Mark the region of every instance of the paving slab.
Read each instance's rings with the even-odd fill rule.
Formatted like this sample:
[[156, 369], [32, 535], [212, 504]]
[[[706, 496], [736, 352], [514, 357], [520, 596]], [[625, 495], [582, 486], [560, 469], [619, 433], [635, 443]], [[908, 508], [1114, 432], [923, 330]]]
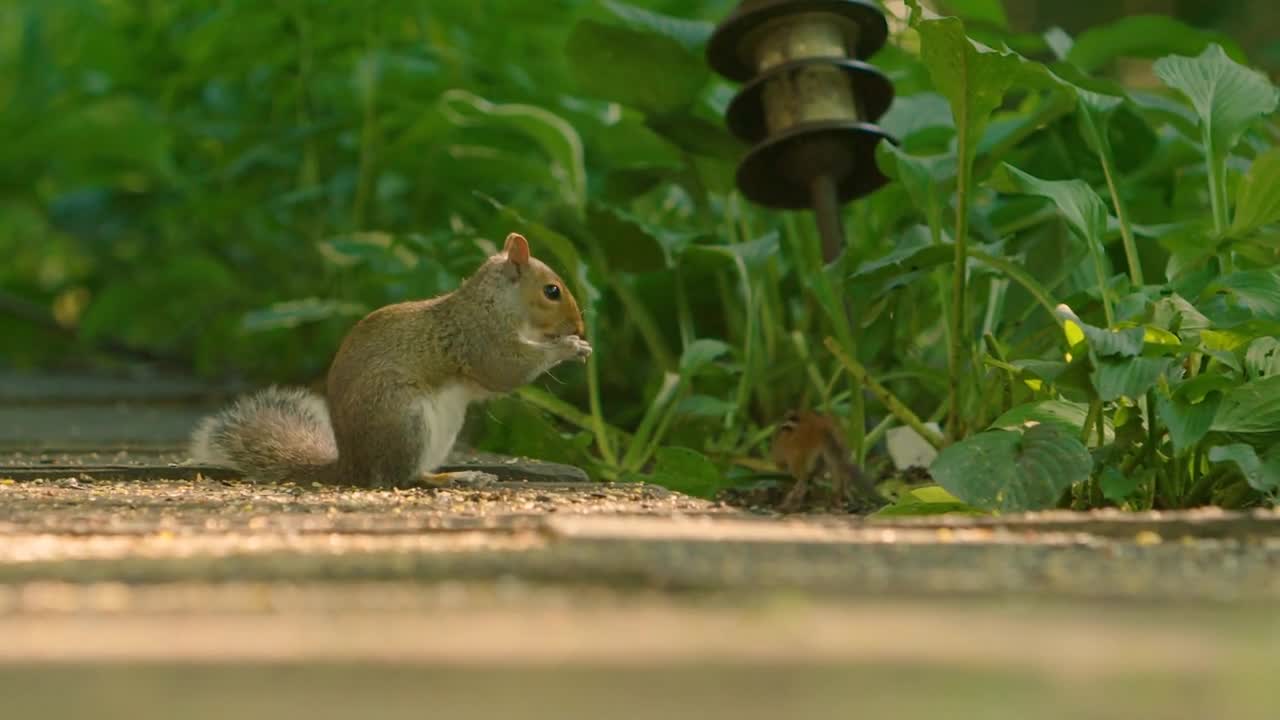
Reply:
[[745, 510], [644, 485], [594, 482], [578, 469], [460, 449], [450, 461], [462, 468], [480, 462], [510, 467], [490, 487], [384, 490], [247, 483], [224, 469], [188, 465], [181, 443], [218, 394], [177, 381], [139, 392], [137, 381], [83, 382], [60, 378], [43, 383], [0, 384], [0, 645], [0, 704], [6, 717], [303, 717], [400, 716], [645, 717], [658, 715], [743, 718], [812, 717], [1179, 718], [1280, 716], [1267, 673], [1280, 658], [1280, 516], [1273, 512], [1053, 513], [986, 518], [952, 517], [869, 519], [840, 514], [779, 515]]

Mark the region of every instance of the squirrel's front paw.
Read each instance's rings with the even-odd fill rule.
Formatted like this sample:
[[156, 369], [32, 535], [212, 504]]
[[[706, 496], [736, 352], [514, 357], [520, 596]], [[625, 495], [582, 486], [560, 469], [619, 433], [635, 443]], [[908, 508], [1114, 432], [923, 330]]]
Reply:
[[559, 339], [559, 341], [565, 349], [566, 359], [575, 359], [584, 361], [592, 354], [592, 347], [590, 343], [584, 339], [576, 335], [568, 335]]

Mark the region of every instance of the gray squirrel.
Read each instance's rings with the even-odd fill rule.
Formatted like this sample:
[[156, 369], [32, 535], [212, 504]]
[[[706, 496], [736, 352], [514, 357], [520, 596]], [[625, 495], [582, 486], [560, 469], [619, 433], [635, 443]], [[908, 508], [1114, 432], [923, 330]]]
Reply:
[[592, 352], [577, 302], [556, 272], [530, 254], [528, 242], [521, 234], [508, 234], [503, 251], [490, 257], [454, 291], [430, 299], [388, 305], [365, 316], [345, 336], [327, 375], [327, 400], [304, 389], [271, 387], [240, 398], [217, 414], [202, 420], [191, 436], [191, 454], [194, 462], [231, 467], [254, 481], [343, 484], [373, 487], [401, 487], [438, 481], [435, 471], [450, 454], [470, 403], [513, 391], [564, 361], [585, 360]]

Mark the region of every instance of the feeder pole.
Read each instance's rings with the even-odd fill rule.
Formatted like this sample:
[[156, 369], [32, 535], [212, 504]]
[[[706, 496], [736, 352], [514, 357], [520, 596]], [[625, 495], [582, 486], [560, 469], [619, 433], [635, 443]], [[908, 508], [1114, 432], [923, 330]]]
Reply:
[[891, 104], [894, 89], [886, 76], [865, 60], [882, 48], [889, 32], [883, 11], [869, 0], [742, 0], [712, 34], [707, 47], [707, 62], [722, 76], [744, 84], [725, 112], [730, 132], [753, 146], [739, 165], [736, 178], [739, 189], [752, 203], [775, 209], [809, 209], [815, 213], [826, 264], [835, 260], [846, 245], [841, 218], [842, 205], [869, 194], [888, 182], [875, 163], [875, 146], [882, 140], [895, 140], [875, 124]]

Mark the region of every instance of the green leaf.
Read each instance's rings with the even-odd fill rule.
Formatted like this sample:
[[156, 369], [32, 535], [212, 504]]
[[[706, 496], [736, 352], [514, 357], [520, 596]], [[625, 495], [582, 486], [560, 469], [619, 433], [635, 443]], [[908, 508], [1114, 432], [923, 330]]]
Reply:
[[971, 515], [984, 515], [988, 512], [969, 505], [956, 498], [939, 485], [928, 485], [905, 492], [894, 504], [881, 508], [872, 514], [873, 517], [889, 517], [935, 515], [953, 513]]
[[689, 377], [700, 371], [720, 357], [730, 352], [731, 348], [728, 344], [720, 340], [703, 338], [693, 341], [685, 349], [681, 356], [679, 368], [682, 376]]
[[615, 101], [648, 113], [666, 116], [694, 104], [710, 75], [701, 57], [673, 38], [656, 32], [612, 25], [585, 18], [576, 24], [570, 34], [566, 49], [570, 70], [579, 86], [592, 96]]
[[721, 268], [727, 265], [742, 269], [744, 281], [750, 280], [744, 270], [758, 268], [771, 257], [775, 256], [779, 247], [779, 235], [775, 232], [769, 232], [756, 239], [741, 243], [721, 244], [696, 243], [685, 246], [680, 256], [681, 260], [705, 267]]
[[[1017, 429], [1030, 422], [1053, 425], [1065, 432], [1079, 436], [1083, 429], [1088, 412], [1088, 405], [1064, 400], [1046, 400], [1022, 404], [1011, 408], [1000, 416], [991, 424], [991, 428], [1008, 429]], [[1114, 441], [1114, 430], [1109, 419], [1104, 419], [1104, 440], [1108, 443]]]
[[1184, 298], [1176, 294], [1156, 300], [1152, 309], [1152, 323], [1174, 333], [1184, 340], [1195, 342], [1200, 336], [1201, 332], [1209, 329], [1211, 325], [1209, 319]]
[[611, 272], [641, 273], [662, 270], [670, 266], [666, 249], [649, 228], [632, 216], [620, 210], [593, 203], [589, 209], [587, 218], [589, 227], [594, 237], [609, 239], [600, 244]]
[[675, 491], [698, 497], [711, 498], [719, 491], [730, 484], [716, 466], [704, 455], [692, 449], [674, 446], [658, 448], [655, 453], [655, 466], [649, 475], [632, 474], [628, 479], [647, 481]]
[[602, 0], [601, 6], [631, 29], [644, 31], [672, 39], [678, 42], [690, 51], [697, 51], [704, 45], [714, 29], [714, 25], [710, 22], [686, 19], [662, 14], [614, 0]]
[[1094, 387], [1102, 401], [1111, 401], [1124, 397], [1135, 399], [1144, 395], [1176, 360], [1166, 357], [1153, 358], [1145, 357], [1131, 357], [1129, 358], [1098, 358], [1091, 376]]
[[[1136, 327], [1114, 330], [1093, 326], [1073, 317], [1064, 318], [1064, 328], [1070, 337], [1073, 325], [1087, 342], [1088, 351], [1096, 358], [1114, 357], [1136, 357], [1141, 354], [1145, 346], [1146, 333], [1144, 328]], [[1076, 350], [1078, 343], [1072, 342], [1072, 351]]]
[[1105, 498], [1117, 503], [1123, 502], [1135, 493], [1141, 482], [1141, 476], [1134, 472], [1127, 476], [1115, 467], [1106, 467], [1098, 477], [1100, 488]]
[[1211, 427], [1214, 431], [1245, 434], [1272, 433], [1280, 430], [1280, 374], [1245, 383], [1231, 390], [1224, 399], [1215, 417]]
[[1250, 344], [1245, 355], [1244, 364], [1247, 376], [1251, 380], [1275, 375], [1280, 369], [1280, 340], [1270, 336], [1255, 338]]
[[1237, 188], [1235, 213], [1230, 230], [1232, 237], [1243, 237], [1266, 225], [1280, 221], [1280, 147], [1272, 147], [1254, 160]]
[[[922, 139], [926, 136], [931, 139], [937, 137], [944, 141], [954, 135], [954, 128], [947, 99], [937, 92], [922, 92], [902, 97], [896, 97], [891, 106], [878, 124], [900, 140], [905, 147], [913, 147], [913, 140], [919, 135]], [[892, 143], [882, 143], [879, 147], [892, 147]]]
[[[1183, 383], [1170, 394], [1162, 391], [1156, 392], [1156, 408], [1159, 419], [1167, 427], [1175, 453], [1181, 455], [1197, 445], [1210, 430], [1222, 399], [1222, 392], [1218, 391], [1207, 392], [1199, 397], [1194, 397], [1194, 393], [1178, 392], [1189, 383]], [[1215, 377], [1213, 374], [1198, 377]]]
[[1090, 185], [1081, 180], [1045, 180], [1032, 176], [1005, 162], [992, 178], [992, 183], [999, 191], [1040, 196], [1053, 201], [1076, 236], [1087, 244], [1100, 243], [1106, 231], [1108, 214], [1105, 204]]
[[1238, 443], [1229, 445], [1213, 447], [1209, 452], [1209, 459], [1213, 462], [1229, 462], [1235, 464], [1244, 476], [1249, 486], [1261, 492], [1273, 492], [1280, 488], [1280, 447], [1273, 447], [1260, 458], [1254, 448], [1249, 444]]
[[1010, 52], [1000, 52], [973, 42], [966, 36], [963, 23], [957, 17], [923, 20], [917, 25], [922, 45], [922, 57], [937, 90], [947, 98], [957, 130], [967, 135], [968, 141], [961, 150], [966, 155], [960, 159], [967, 167], [972, 165], [978, 145], [992, 112], [998, 108], [1008, 90], [1026, 78], [1030, 68], [1020, 56]]
[[955, 15], [968, 20], [989, 24], [1002, 29], [1008, 29], [1008, 21], [1002, 0], [945, 0], [944, 6], [947, 13]]
[[312, 297], [304, 299], [276, 303], [265, 308], [247, 313], [242, 318], [241, 325], [246, 331], [255, 332], [280, 329], [295, 328], [301, 325], [335, 318], [360, 316], [368, 312], [368, 308], [360, 304]]
[[1068, 61], [1088, 73], [1095, 72], [1116, 58], [1125, 57], [1156, 58], [1171, 54], [1190, 55], [1202, 52], [1211, 42], [1219, 42], [1230, 48], [1232, 56], [1243, 61], [1244, 53], [1237, 45], [1224, 35], [1198, 29], [1166, 15], [1135, 15], [1122, 18], [1112, 23], [1086, 30], [1077, 36], [1067, 57]]
[[1205, 293], [1224, 292], [1231, 297], [1240, 305], [1261, 318], [1271, 320], [1280, 320], [1280, 272], [1270, 269], [1237, 272], [1221, 278], [1212, 283]]
[[737, 404], [721, 398], [705, 395], [692, 395], [680, 401], [677, 406], [677, 413], [682, 416], [695, 417], [723, 417], [737, 411]]
[[1190, 100], [1210, 138], [1215, 152], [1224, 155], [1234, 147], [1242, 135], [1255, 120], [1274, 111], [1278, 100], [1276, 90], [1265, 75], [1232, 60], [1219, 44], [1211, 44], [1197, 57], [1173, 56], [1158, 59], [1153, 66], [1154, 72], [1164, 83], [1181, 92]]
[[943, 213], [956, 178], [956, 156], [950, 153], [930, 156], [919, 156], [908, 154], [890, 143], [881, 143], [879, 147], [883, 153], [893, 159], [879, 163], [886, 174], [898, 180], [907, 191], [917, 209], [924, 213], [932, 227], [939, 228], [943, 218]]
[[581, 210], [586, 206], [587, 183], [583, 145], [579, 134], [564, 118], [543, 108], [525, 104], [496, 104], [464, 90], [454, 88], [442, 94], [439, 102], [443, 114], [453, 123], [460, 126], [486, 126], [499, 127], [529, 137], [541, 147], [552, 164], [553, 176], [561, 181], [562, 195], [571, 206]]
[[902, 286], [924, 273], [938, 266], [949, 264], [953, 260], [954, 251], [951, 245], [918, 244], [901, 246], [882, 257], [864, 262], [849, 276], [849, 291], [855, 291], [865, 297], [874, 298], [889, 290]]
[[544, 461], [581, 465], [588, 463], [591, 458], [581, 445], [580, 435], [569, 435], [561, 431], [545, 412], [515, 396], [496, 398], [486, 404], [482, 429], [474, 443], [478, 449], [519, 456], [536, 457]]
[[931, 466], [930, 473], [937, 482], [961, 500], [977, 507], [1008, 512], [1039, 510], [1053, 507], [1071, 485], [1088, 479], [1092, 466], [1092, 458], [1085, 446], [1075, 437], [1050, 424], [1040, 424], [1021, 432], [997, 430], [983, 432], [943, 449]]

